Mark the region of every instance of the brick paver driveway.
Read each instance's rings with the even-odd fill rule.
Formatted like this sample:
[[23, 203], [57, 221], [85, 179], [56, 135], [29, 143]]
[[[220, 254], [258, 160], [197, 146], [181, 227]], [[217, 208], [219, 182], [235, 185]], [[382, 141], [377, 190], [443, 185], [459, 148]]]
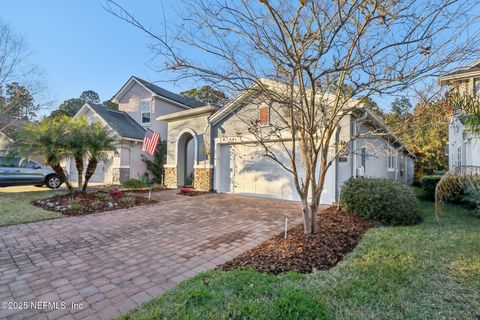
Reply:
[[[60, 219], [0, 228], [0, 301], [31, 302], [57, 302], [59, 310], [52, 310], [50, 305], [39, 305], [43, 310], [14, 310], [0, 310], [0, 318], [37, 319], [110, 319], [162, 293], [179, 282], [200, 272], [211, 269], [283, 230], [285, 215], [293, 224], [300, 223], [299, 204], [294, 202], [228, 195], [211, 194], [194, 197], [181, 196], [171, 191], [164, 191], [156, 195], [160, 203], [154, 205], [85, 216]], [[62, 309], [62, 302], [66, 303], [66, 309]], [[76, 304], [76, 309], [71, 307], [72, 303]]]

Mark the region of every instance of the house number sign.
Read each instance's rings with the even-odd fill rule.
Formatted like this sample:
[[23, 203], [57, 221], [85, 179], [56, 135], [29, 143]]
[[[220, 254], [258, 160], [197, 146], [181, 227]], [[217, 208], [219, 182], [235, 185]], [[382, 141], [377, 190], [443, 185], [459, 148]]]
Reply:
[[221, 143], [227, 143], [242, 142], [241, 137], [221, 137], [220, 140]]

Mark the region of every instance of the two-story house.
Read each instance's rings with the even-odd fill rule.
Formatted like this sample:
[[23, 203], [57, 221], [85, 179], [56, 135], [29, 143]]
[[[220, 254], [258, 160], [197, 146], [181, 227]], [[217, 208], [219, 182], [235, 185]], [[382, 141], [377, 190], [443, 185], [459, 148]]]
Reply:
[[[133, 76], [112, 99], [119, 104], [119, 111], [87, 102], [74, 117], [85, 116], [93, 122], [101, 122], [117, 136], [119, 144], [117, 150], [99, 164], [91, 181], [105, 183], [117, 183], [129, 178], [140, 178], [147, 170], [141, 155], [148, 156], [141, 148], [146, 128], [157, 131], [167, 143], [167, 162], [165, 166], [165, 184], [169, 187], [191, 185], [200, 190], [214, 190], [221, 192], [294, 200], [298, 200], [291, 175], [276, 162], [264, 156], [262, 148], [250, 135], [249, 126], [242, 119], [258, 120], [266, 130], [275, 122], [272, 111], [281, 106], [264, 104], [251, 92], [242, 93], [222, 108], [177, 95]], [[343, 119], [336, 134], [334, 145], [364, 132], [370, 132], [373, 128], [381, 134], [361, 139], [356, 139], [345, 154], [338, 158], [327, 172], [327, 180], [321, 203], [332, 203], [337, 200], [343, 183], [351, 177], [370, 177], [394, 179], [409, 183], [413, 181], [414, 157], [394, 134], [390, 132], [381, 119], [367, 108], [359, 107]], [[281, 148], [291, 142], [287, 139], [283, 141], [271, 140], [272, 148], [279, 148], [279, 155], [285, 155]], [[70, 160], [67, 167], [73, 181], [76, 175], [74, 162]], [[278, 83], [263, 79], [268, 86], [277, 87]], [[299, 162], [297, 166], [300, 171], [304, 170], [298, 154]]]
[[[480, 136], [469, 133], [464, 126], [465, 115], [456, 113], [452, 115], [449, 125], [448, 142], [449, 170], [459, 166], [480, 166]], [[480, 97], [480, 62], [477, 62], [467, 68], [458, 70], [439, 78], [440, 86], [448, 86], [449, 90], [457, 92], [461, 95], [465, 94]]]
[[[130, 178], [140, 178], [148, 171], [141, 156], [150, 157], [146, 152], [142, 152], [142, 144], [146, 129], [150, 129], [160, 134], [162, 140], [167, 139], [167, 123], [154, 119], [169, 114], [192, 109], [203, 106], [203, 102], [183, 96], [178, 95], [137, 77], [132, 76], [111, 99], [119, 105], [118, 110], [110, 109], [98, 104], [86, 103], [77, 113], [74, 117], [86, 117], [92, 122], [101, 122], [118, 139], [118, 146], [116, 151], [109, 154], [108, 158], [99, 163], [91, 181], [96, 182], [110, 184], [118, 183]], [[65, 166], [71, 179], [76, 181], [77, 175], [74, 161], [68, 159]]]
[[[241, 93], [222, 108], [206, 106], [190, 110], [186, 110], [159, 117], [156, 120], [168, 122], [167, 162], [165, 166], [165, 182], [168, 187], [178, 187], [187, 184], [186, 172], [194, 171], [193, 182], [194, 187], [201, 190], [215, 190], [221, 193], [228, 193], [298, 201], [299, 197], [296, 191], [291, 173], [286, 170], [290, 165], [289, 151], [292, 143], [287, 134], [272, 137], [267, 134], [264, 141], [284, 166], [266, 156], [264, 148], [250, 132], [251, 123], [259, 123], [262, 130], [271, 130], [282, 126], [277, 115], [282, 113], [282, 106], [272, 102], [267, 104], [253, 89]], [[342, 119], [332, 143], [332, 150], [343, 141], [349, 141], [351, 137], [363, 134], [364, 138], [353, 140], [345, 154], [336, 159], [327, 171], [324, 191], [321, 198], [321, 203], [330, 204], [338, 200], [343, 183], [350, 178], [385, 178], [412, 183], [414, 174], [414, 155], [409, 152], [401, 141], [388, 129], [380, 118], [365, 106], [358, 106]], [[282, 84], [261, 78], [262, 84], [276, 90]], [[299, 175], [306, 173], [299, 152], [296, 157]], [[194, 152], [189, 156], [186, 150], [193, 141]], [[374, 135], [368, 135], [369, 132], [379, 132]]]

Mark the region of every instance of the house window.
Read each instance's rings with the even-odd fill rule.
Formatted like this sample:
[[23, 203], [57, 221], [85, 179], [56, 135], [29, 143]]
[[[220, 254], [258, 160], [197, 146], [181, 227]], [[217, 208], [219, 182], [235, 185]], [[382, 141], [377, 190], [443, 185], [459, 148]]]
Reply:
[[462, 166], [462, 147], [460, 144], [457, 149], [457, 166]]
[[149, 125], [151, 122], [151, 103], [149, 100], [145, 100], [140, 102], [141, 116], [141, 124], [144, 125]]
[[264, 104], [262, 104], [262, 105], [259, 109], [259, 121], [260, 125], [265, 126], [270, 124], [270, 108], [268, 105]]
[[389, 153], [387, 158], [388, 164], [387, 162], [387, 167], [388, 171], [394, 171], [395, 169], [395, 156], [393, 148], [389, 148]]
[[362, 147], [361, 152], [361, 164], [364, 169], [365, 169], [366, 165], [366, 148], [364, 147]]
[[475, 80], [474, 78], [474, 95], [478, 97], [480, 97], [480, 78], [476, 78]]

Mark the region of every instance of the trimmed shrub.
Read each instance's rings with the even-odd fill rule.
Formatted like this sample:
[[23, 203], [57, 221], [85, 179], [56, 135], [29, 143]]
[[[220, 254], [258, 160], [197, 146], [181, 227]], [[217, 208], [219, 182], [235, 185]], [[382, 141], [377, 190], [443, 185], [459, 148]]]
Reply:
[[425, 199], [425, 200], [434, 201], [435, 199], [435, 188], [438, 183], [442, 177], [442, 175], [429, 175], [427, 176], [423, 176], [420, 180], [420, 187], [421, 187], [423, 191], [423, 195]]
[[386, 224], [395, 225], [411, 225], [420, 222], [418, 202], [411, 188], [404, 184], [395, 180], [381, 179], [351, 179], [346, 182], [342, 188], [340, 198], [340, 204], [343, 210], [359, 216], [363, 218], [379, 221]]
[[122, 187], [128, 189], [142, 189], [147, 187], [144, 181], [137, 179], [132, 178], [127, 180], [126, 179], [123, 183], [122, 181]]

